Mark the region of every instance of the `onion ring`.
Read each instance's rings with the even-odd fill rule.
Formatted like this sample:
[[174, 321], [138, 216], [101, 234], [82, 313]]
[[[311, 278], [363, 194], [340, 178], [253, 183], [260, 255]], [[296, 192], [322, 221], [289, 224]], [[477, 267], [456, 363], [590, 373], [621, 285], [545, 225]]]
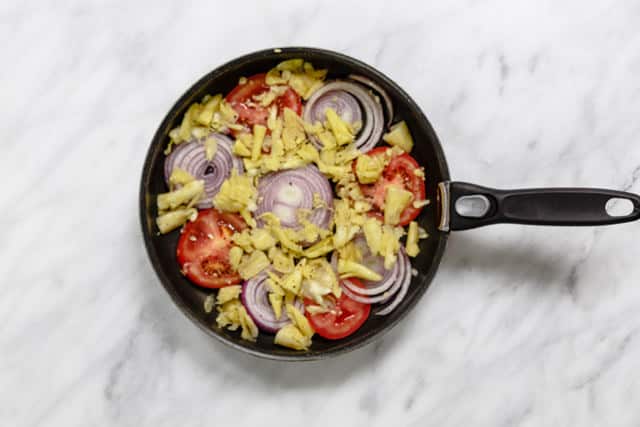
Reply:
[[402, 251], [402, 256], [400, 252], [396, 263], [399, 269], [395, 280], [390, 282], [392, 285], [389, 289], [381, 294], [373, 296], [363, 296], [354, 292], [346, 285], [346, 281], [341, 283], [342, 290], [352, 299], [361, 303], [372, 304], [382, 302], [387, 300], [398, 291], [403, 283], [403, 279], [410, 269], [410, 264], [408, 259]]
[[376, 92], [383, 99], [386, 110], [385, 114], [387, 118], [386, 126], [390, 126], [393, 119], [394, 113], [393, 104], [390, 97], [386, 91], [380, 86], [367, 77], [359, 75], [352, 74], [347, 77], [350, 79], [361, 83], [368, 86]]
[[[169, 179], [174, 168], [182, 168], [196, 179], [204, 181], [204, 195], [197, 204], [198, 209], [212, 208], [212, 199], [218, 192], [222, 184], [231, 174], [233, 168], [237, 169], [239, 173], [243, 173], [243, 165], [241, 160], [232, 154], [232, 141], [228, 136], [217, 133], [212, 133], [206, 137], [179, 144], [165, 160], [164, 167], [165, 182], [169, 185]], [[203, 141], [211, 136], [217, 140], [217, 148], [212, 161], [207, 160], [205, 147]]]
[[[372, 282], [375, 286], [363, 289], [353, 285], [347, 280], [341, 282], [341, 287], [347, 296], [356, 301], [367, 304], [383, 303], [389, 300], [396, 295], [392, 302], [377, 312], [376, 315], [386, 315], [393, 311], [400, 303], [404, 298], [408, 290], [412, 278], [410, 261], [403, 248], [401, 248], [398, 254], [398, 258], [395, 264], [391, 275], [378, 282], [373, 282], [367, 281], [370, 285]], [[334, 252], [332, 259], [332, 265], [338, 262]]]
[[[269, 174], [260, 179], [258, 186], [258, 205], [254, 215], [259, 218], [262, 213], [273, 212], [280, 219], [282, 227], [294, 228], [300, 226], [297, 216], [297, 209], [311, 209], [311, 214], [308, 219], [312, 223], [321, 228], [327, 229], [331, 220], [333, 205], [333, 194], [331, 185], [325, 176], [320, 172], [316, 166], [309, 165], [301, 168], [281, 171]], [[325, 202], [325, 206], [313, 208], [313, 198], [316, 193]]]
[[[396, 280], [401, 280], [402, 271], [398, 262], [394, 263], [393, 267], [388, 270], [384, 268], [384, 258], [378, 255], [373, 255], [370, 250], [363, 235], [359, 234], [353, 240], [362, 257], [359, 263], [382, 276], [382, 279], [377, 281], [364, 280], [360, 280], [364, 287], [359, 287], [349, 283], [344, 283], [351, 291], [359, 295], [364, 296], [377, 295], [385, 292], [390, 289]], [[336, 271], [338, 258], [337, 251], [334, 251], [331, 258], [331, 264]]]
[[[355, 98], [359, 105], [363, 119], [363, 125], [354, 142], [354, 144], [361, 152], [365, 153], [374, 147], [381, 139], [384, 128], [384, 111], [380, 104], [366, 87], [359, 83], [348, 81], [334, 81], [326, 84], [315, 92], [309, 99], [304, 107], [303, 116], [303, 120], [312, 123], [314, 117], [324, 117], [324, 110], [318, 111], [319, 107], [327, 108], [331, 102], [331, 98], [326, 101], [325, 96], [330, 92], [330, 96], [340, 100], [340, 102], [334, 102], [335, 105], [340, 105], [346, 108], [351, 104], [348, 100], [347, 94], [350, 98]], [[321, 149], [322, 143], [316, 138], [312, 138], [312, 142]], [[339, 96], [339, 91], [346, 94]]]
[[400, 262], [396, 262], [391, 270], [384, 270], [385, 274], [381, 280], [376, 282], [362, 280], [361, 282], [367, 282], [364, 288], [358, 287], [347, 281], [344, 285], [350, 290], [355, 293], [364, 296], [375, 296], [384, 293], [390, 289], [396, 281], [400, 280], [399, 273], [402, 273], [401, 267], [399, 267]]
[[309, 108], [309, 123], [313, 123], [318, 122], [323, 123], [326, 119], [325, 114], [326, 108], [331, 108], [345, 121], [349, 123], [362, 122], [362, 110], [356, 98], [347, 91], [334, 89], [324, 92], [318, 98], [314, 100], [313, 108]]
[[393, 301], [383, 308], [375, 313], [377, 315], [382, 316], [386, 315], [390, 313], [402, 302], [408, 291], [409, 287], [411, 283], [412, 276], [411, 271], [411, 266], [409, 260], [407, 256], [402, 249], [401, 252], [407, 267], [403, 279], [399, 283], [401, 282], [401, 286], [400, 290], [395, 297]]
[[[290, 322], [290, 321], [283, 307], [280, 318], [276, 319], [268, 297], [269, 290], [267, 282], [268, 276], [265, 272], [261, 272], [260, 274], [244, 282], [241, 294], [241, 300], [247, 312], [262, 331], [274, 333]], [[295, 300], [294, 305], [297, 309], [304, 313], [304, 305], [299, 298]]]

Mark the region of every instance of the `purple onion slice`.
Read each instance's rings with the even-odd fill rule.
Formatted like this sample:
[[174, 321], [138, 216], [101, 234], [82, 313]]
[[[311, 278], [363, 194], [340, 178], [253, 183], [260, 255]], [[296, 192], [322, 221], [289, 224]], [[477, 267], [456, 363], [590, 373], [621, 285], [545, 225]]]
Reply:
[[[350, 283], [345, 284], [349, 289], [359, 295], [365, 296], [372, 295], [377, 295], [386, 292], [395, 282], [399, 278], [398, 275], [402, 273], [401, 267], [397, 261], [390, 270], [384, 268], [384, 257], [372, 254], [366, 242], [364, 235], [359, 234], [352, 240], [359, 251], [362, 257], [360, 264], [381, 275], [382, 279], [378, 281], [374, 281], [359, 279], [364, 287], [360, 288]], [[331, 258], [331, 264], [337, 272], [338, 251], [334, 251]]]
[[[408, 291], [412, 279], [411, 266], [410, 262], [406, 254], [401, 247], [401, 253], [403, 258], [406, 265], [405, 273], [403, 277], [399, 282], [401, 283], [400, 290], [391, 302], [383, 308], [375, 313], [376, 315], [383, 316], [388, 314], [392, 312], [404, 299]], [[383, 303], [391, 297], [389, 296], [388, 298], [382, 301]]]
[[[165, 181], [169, 186], [169, 179], [174, 168], [180, 168], [192, 175], [195, 179], [204, 180], [204, 195], [197, 205], [199, 209], [211, 208], [212, 204], [212, 199], [218, 192], [224, 180], [230, 176], [233, 168], [237, 169], [239, 173], [243, 172], [242, 160], [232, 155], [232, 141], [228, 136], [213, 132], [209, 136], [178, 145], [165, 160], [164, 171]], [[215, 138], [217, 142], [217, 148], [212, 161], [207, 161], [204, 140], [211, 137]]]
[[[258, 217], [265, 212], [271, 212], [279, 218], [283, 227], [295, 228], [300, 226], [297, 217], [297, 210], [302, 208], [311, 210], [309, 221], [321, 228], [328, 228], [331, 218], [331, 213], [333, 206], [333, 194], [331, 185], [325, 176], [313, 164], [301, 168], [281, 171], [269, 174], [261, 178], [258, 184], [258, 205], [254, 216]], [[324, 207], [313, 208], [313, 198], [316, 192], [325, 203]]]
[[323, 123], [326, 119], [325, 112], [327, 108], [331, 108], [345, 121], [349, 123], [362, 122], [362, 110], [356, 98], [348, 92], [343, 90], [330, 90], [325, 92], [314, 101], [313, 108], [309, 109], [310, 115], [308, 122], [313, 123], [318, 122]]
[[347, 286], [347, 281], [340, 282], [342, 289], [348, 296], [354, 300], [362, 303], [371, 304], [382, 302], [387, 300], [399, 290], [403, 282], [402, 278], [406, 275], [406, 271], [411, 269], [408, 258], [401, 256], [399, 252], [398, 260], [396, 262], [398, 265], [397, 275], [389, 280], [390, 286], [380, 294], [372, 296], [366, 296], [356, 292], [352, 289], [358, 289], [351, 286]]
[[[346, 121], [351, 118], [355, 122], [359, 116], [362, 121], [362, 127], [355, 139], [355, 146], [362, 152], [366, 152], [373, 148], [380, 140], [385, 126], [383, 109], [381, 105], [366, 87], [359, 83], [348, 81], [341, 81], [337, 80], [326, 84], [311, 96], [304, 107], [303, 118], [306, 122], [314, 123], [316, 121], [324, 122], [326, 108], [330, 106], [335, 107], [338, 114]], [[316, 138], [312, 138], [313, 143], [320, 148], [322, 144]], [[352, 100], [355, 100], [359, 108], [356, 108]]]
[[[241, 295], [242, 302], [247, 312], [262, 331], [274, 333], [290, 322], [283, 305], [282, 312], [280, 318], [276, 318], [268, 298], [269, 291], [269, 287], [267, 283], [268, 276], [264, 271], [256, 276], [244, 282]], [[300, 299], [296, 299], [294, 305], [299, 311], [304, 312], [304, 305]]]
[[[389, 290], [398, 280], [400, 273], [403, 273], [400, 263], [396, 262], [393, 267], [389, 270], [382, 269], [382, 280], [375, 282], [365, 280], [361, 280], [365, 288], [361, 288], [350, 283], [345, 282], [345, 286], [355, 293], [364, 296], [374, 296], [382, 294]], [[364, 261], [362, 265], [366, 265]]]
[[367, 77], [359, 75], [352, 74], [347, 77], [352, 80], [359, 82], [369, 87], [383, 99], [384, 105], [386, 109], [385, 113], [387, 120], [386, 125], [389, 126], [393, 119], [394, 115], [394, 111], [393, 104], [390, 97], [386, 91], [380, 86]]
[[[403, 248], [401, 248], [398, 254], [398, 258], [392, 269], [386, 270], [382, 280], [376, 282], [368, 281], [362, 281], [365, 288], [360, 288], [354, 285], [347, 280], [341, 282], [342, 290], [352, 299], [359, 302], [369, 304], [382, 303], [387, 301], [402, 289], [408, 276], [409, 283], [411, 278], [411, 264]], [[366, 258], [364, 254], [362, 263], [373, 270], [375, 266], [367, 263]], [[384, 315], [393, 310], [394, 307], [390, 309], [386, 306], [379, 315]], [[381, 259], [374, 261], [378, 264], [383, 265], [383, 257], [378, 257]], [[332, 264], [337, 263], [336, 251], [332, 259]], [[356, 237], [356, 245], [358, 240], [362, 237]]]

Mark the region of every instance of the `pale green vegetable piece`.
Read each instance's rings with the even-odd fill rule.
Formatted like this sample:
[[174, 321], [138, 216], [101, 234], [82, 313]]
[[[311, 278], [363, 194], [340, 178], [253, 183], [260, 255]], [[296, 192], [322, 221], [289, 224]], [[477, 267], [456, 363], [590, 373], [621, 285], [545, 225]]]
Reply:
[[262, 125], [254, 125], [253, 130], [253, 141], [251, 153], [251, 159], [255, 161], [259, 159], [261, 154], [263, 144], [266, 133], [266, 127]]
[[384, 216], [385, 224], [395, 225], [399, 223], [400, 219], [402, 213], [412, 200], [414, 194], [398, 186], [394, 185], [390, 185], [386, 187], [385, 195]]
[[217, 150], [217, 141], [214, 137], [210, 136], [204, 140], [205, 154], [207, 161], [211, 161], [214, 157]]
[[411, 257], [417, 256], [420, 251], [418, 245], [418, 240], [419, 236], [418, 229], [418, 225], [416, 221], [412, 221], [409, 225], [407, 236], [406, 245], [405, 247], [407, 255]]
[[302, 280], [302, 273], [300, 269], [296, 267], [292, 272], [287, 274], [282, 278], [281, 283], [282, 288], [289, 291], [294, 294], [298, 294], [299, 293]]
[[175, 167], [172, 172], [169, 179], [170, 185], [174, 186], [177, 185], [184, 185], [189, 183], [195, 180], [193, 176], [186, 171], [178, 167]]
[[351, 131], [347, 123], [331, 108], [327, 108], [325, 112], [328, 124], [336, 140], [339, 145], [344, 145], [349, 143], [354, 140], [354, 136]]
[[385, 156], [378, 156], [361, 155], [356, 162], [356, 175], [360, 183], [365, 184], [369, 184], [374, 183], [379, 180], [386, 165]]
[[245, 340], [251, 341], [255, 341], [258, 335], [259, 331], [252, 318], [248, 314], [244, 306], [240, 306], [238, 309], [239, 314], [239, 318], [241, 329], [241, 338]]
[[172, 211], [161, 215], [156, 218], [156, 223], [161, 234], [165, 234], [183, 225], [189, 220], [195, 220], [198, 214], [196, 208], [186, 208]]
[[286, 304], [286, 307], [285, 307], [287, 315], [291, 321], [295, 324], [305, 337], [312, 337], [315, 332], [310, 325], [306, 317], [292, 304]]
[[269, 259], [263, 251], [256, 250], [249, 255], [244, 255], [238, 267], [238, 272], [242, 278], [246, 280], [255, 276], [263, 270], [269, 267], [270, 263]]
[[382, 276], [376, 272], [361, 264], [353, 261], [340, 259], [338, 262], [338, 272], [341, 278], [355, 277], [367, 280], [374, 281], [378, 281], [382, 279]]
[[395, 124], [390, 128], [390, 132], [383, 135], [383, 140], [391, 145], [399, 148], [408, 153], [412, 150], [414, 143], [411, 134], [405, 121], [400, 122]]
[[295, 325], [291, 323], [284, 326], [277, 332], [275, 337], [274, 342], [279, 345], [297, 350], [304, 350], [308, 349], [311, 343], [311, 339], [303, 334]]
[[263, 228], [262, 228], [252, 230], [251, 235], [251, 241], [254, 247], [259, 250], [267, 250], [271, 248], [276, 244], [276, 240], [269, 231]]
[[215, 302], [215, 295], [213, 294], [208, 294], [204, 301], [204, 311], [207, 313], [212, 313]]
[[271, 292], [268, 294], [268, 298], [276, 319], [279, 319], [282, 313], [282, 311], [283, 295], [276, 294], [276, 293]]
[[241, 293], [242, 289], [242, 285], [235, 285], [231, 286], [227, 286], [222, 288], [221, 287], [218, 293], [216, 300], [216, 304], [221, 305], [234, 299], [238, 299]]
[[287, 70], [295, 72], [301, 70], [303, 66], [304, 62], [304, 60], [300, 58], [296, 58], [294, 59], [286, 60], [279, 63], [276, 67], [276, 69], [282, 71]]
[[229, 260], [231, 267], [236, 271], [240, 263], [243, 253], [243, 249], [237, 246], [234, 246], [230, 249], [229, 254]]
[[157, 206], [159, 211], [173, 210], [182, 205], [186, 205], [195, 200], [198, 200], [204, 192], [204, 180], [196, 180], [188, 183], [179, 189], [167, 193], [159, 194], [157, 198]]

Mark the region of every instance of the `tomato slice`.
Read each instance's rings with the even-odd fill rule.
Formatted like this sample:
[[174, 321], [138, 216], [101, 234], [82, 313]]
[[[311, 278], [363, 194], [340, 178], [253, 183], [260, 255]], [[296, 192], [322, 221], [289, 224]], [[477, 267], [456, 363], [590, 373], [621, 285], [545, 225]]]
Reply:
[[[413, 207], [413, 200], [425, 200], [425, 187], [424, 178], [413, 173], [420, 167], [417, 161], [407, 153], [403, 153], [392, 158], [384, 170], [381, 178], [377, 183], [360, 186], [363, 194], [368, 198], [377, 209], [373, 216], [381, 217], [384, 210], [384, 201], [386, 189], [389, 185], [397, 185], [412, 193], [413, 197], [409, 205], [405, 208], [400, 217], [399, 225], [404, 226], [408, 224], [420, 214], [422, 207], [418, 208]], [[366, 154], [371, 156], [382, 155], [389, 147], [377, 147]]]
[[229, 260], [229, 250], [231, 246], [231, 236], [236, 230], [243, 230], [246, 226], [241, 217], [231, 214], [222, 213], [214, 209], [199, 210], [197, 219], [193, 222], [187, 222], [178, 241], [177, 252], [177, 259], [183, 273], [190, 280], [197, 285], [208, 288], [218, 288], [239, 283], [242, 279], [237, 272], [232, 269]]
[[[336, 301], [334, 306], [330, 311], [325, 313], [311, 314], [305, 311], [307, 317], [312, 327], [318, 335], [327, 339], [334, 340], [343, 338], [352, 334], [362, 326], [370, 314], [371, 305], [362, 303], [353, 300], [344, 293], [342, 293], [341, 297]], [[358, 287], [363, 287], [362, 283], [356, 279], [346, 279]], [[306, 298], [304, 306], [317, 304], [312, 300]]]
[[[238, 122], [247, 126], [251, 127], [256, 124], [266, 125], [269, 113], [268, 110], [269, 106], [262, 106], [254, 97], [263, 93], [269, 90], [269, 85], [266, 84], [266, 74], [257, 74], [247, 79], [246, 83], [237, 85], [227, 96], [225, 99], [239, 115]], [[284, 93], [273, 101], [278, 107], [280, 114], [285, 108], [289, 108], [299, 115], [302, 113], [302, 102], [300, 96], [293, 89], [288, 88]]]

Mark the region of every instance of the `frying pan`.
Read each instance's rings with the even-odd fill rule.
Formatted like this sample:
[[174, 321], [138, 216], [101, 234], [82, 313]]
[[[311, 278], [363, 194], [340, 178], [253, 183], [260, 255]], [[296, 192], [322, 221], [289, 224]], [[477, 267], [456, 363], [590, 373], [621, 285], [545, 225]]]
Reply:
[[[613, 224], [635, 220], [640, 217], [640, 197], [634, 194], [612, 190], [585, 188], [563, 188], [500, 190], [450, 180], [447, 164], [441, 145], [431, 125], [416, 103], [393, 81], [371, 66], [345, 55], [321, 49], [293, 47], [260, 51], [246, 55], [227, 63], [205, 75], [183, 94], [167, 114], [153, 137], [143, 168], [139, 204], [143, 237], [150, 260], [163, 286], [181, 311], [207, 334], [241, 351], [264, 358], [284, 360], [312, 360], [338, 355], [370, 343], [397, 324], [415, 305], [427, 289], [436, 272], [445, 249], [449, 232], [498, 223], [575, 226]], [[164, 150], [169, 140], [169, 131], [179, 124], [188, 106], [210, 93], [228, 93], [237, 83], [239, 76], [249, 76], [273, 68], [277, 63], [290, 58], [302, 58], [317, 67], [329, 69], [329, 78], [338, 78], [353, 74], [366, 76], [387, 91], [395, 108], [395, 120], [405, 120], [416, 142], [412, 154], [426, 170], [426, 195], [433, 203], [424, 209], [418, 219], [419, 224], [428, 231], [430, 237], [420, 243], [421, 253], [411, 261], [417, 273], [403, 302], [388, 316], [371, 316], [359, 330], [345, 339], [331, 341], [315, 336], [310, 350], [301, 352], [274, 345], [272, 335], [261, 334], [255, 343], [241, 340], [238, 333], [218, 328], [215, 323], [215, 313], [205, 314], [202, 303], [209, 292], [192, 284], [180, 273], [175, 254], [179, 231], [160, 236], [155, 227], [156, 195], [166, 191], [163, 174]], [[607, 205], [611, 199], [622, 199], [633, 208], [621, 216], [608, 215]]]

